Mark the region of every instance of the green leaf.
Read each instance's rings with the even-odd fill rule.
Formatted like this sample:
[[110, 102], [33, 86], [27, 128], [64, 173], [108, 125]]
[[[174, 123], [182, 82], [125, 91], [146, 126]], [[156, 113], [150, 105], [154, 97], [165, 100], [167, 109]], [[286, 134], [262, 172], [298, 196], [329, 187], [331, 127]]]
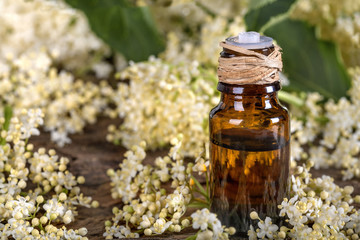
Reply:
[[197, 234], [190, 236], [185, 239], [186, 240], [196, 240], [197, 236]]
[[276, 0], [251, 0], [253, 1], [249, 1], [248, 5], [249, 9], [254, 9], [259, 8], [275, 1], [278, 1]]
[[250, 2], [254, 5], [250, 9], [245, 16], [245, 21], [248, 31], [260, 31], [263, 26], [272, 18], [276, 16], [287, 12], [295, 1], [296, 0], [259, 0]]
[[208, 210], [210, 206], [208, 206], [210, 205], [205, 203], [199, 202], [194, 202], [190, 203], [186, 206], [189, 208], [200, 208], [198, 209], [203, 208], [208, 208]]
[[[2, 129], [7, 131], [9, 130], [10, 122], [12, 117], [13, 111], [12, 112], [12, 107], [11, 107], [8, 105], [6, 105], [4, 109], [4, 115], [5, 121], [2, 127]], [[0, 139], [0, 145], [4, 145], [6, 144], [6, 140], [1, 138], [0, 137], [1, 141]]]
[[3, 130], [9, 130], [10, 122], [10, 121], [12, 117], [13, 111], [12, 112], [12, 107], [8, 105], [6, 105], [4, 109], [4, 115], [5, 121], [3, 126]]
[[199, 182], [194, 176], [192, 176], [190, 177], [194, 180], [196, 187], [197, 185], [197, 192], [204, 196], [209, 202], [209, 197], [207, 192]]
[[267, 25], [264, 34], [274, 38], [283, 49], [284, 72], [289, 76], [290, 82], [290, 89], [302, 91], [316, 91], [328, 98], [338, 99], [346, 94], [347, 90], [350, 88], [351, 82], [340, 56], [337, 48], [335, 44], [327, 41], [317, 40], [315, 33], [315, 29], [300, 21], [291, 20], [286, 15]]
[[92, 30], [106, 43], [115, 50], [121, 53], [129, 60], [140, 61], [145, 60], [151, 55], [155, 55], [164, 50], [164, 42], [158, 31], [148, 8], [146, 7], [136, 7], [132, 5], [126, 0], [65, 0], [68, 4], [83, 11], [87, 17]]
[[206, 198], [208, 201], [208, 195], [204, 192], [206, 191], [194, 190], [196, 192], [200, 194]]

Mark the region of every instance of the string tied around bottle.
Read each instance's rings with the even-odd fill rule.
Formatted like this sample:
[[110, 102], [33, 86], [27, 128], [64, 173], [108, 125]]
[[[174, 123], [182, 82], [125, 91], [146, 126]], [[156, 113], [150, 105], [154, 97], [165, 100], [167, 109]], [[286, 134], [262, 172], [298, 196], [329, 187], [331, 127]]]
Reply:
[[235, 84], [239, 85], [248, 84], [269, 84], [274, 82], [279, 81], [279, 71], [282, 71], [283, 66], [282, 61], [281, 47], [274, 45], [274, 51], [267, 56], [262, 54], [242, 47], [229, 44], [225, 42], [220, 42], [220, 46], [226, 49], [239, 53], [239, 56], [234, 56], [229, 58], [221, 57], [219, 59], [218, 74], [219, 82], [230, 84]]

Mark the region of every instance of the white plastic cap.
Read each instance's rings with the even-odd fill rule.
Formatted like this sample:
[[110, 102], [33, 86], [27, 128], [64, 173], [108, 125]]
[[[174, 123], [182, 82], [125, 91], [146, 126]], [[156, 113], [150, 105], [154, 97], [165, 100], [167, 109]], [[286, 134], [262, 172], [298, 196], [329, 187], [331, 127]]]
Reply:
[[260, 34], [257, 32], [252, 31], [250, 32], [245, 32], [239, 33], [238, 38], [239, 43], [256, 43], [260, 42]]
[[261, 36], [258, 32], [254, 32], [253, 31], [249, 32], [245, 32], [239, 33], [239, 35], [238, 36], [230, 37], [225, 40], [227, 44], [229, 44], [242, 47], [248, 49], [260, 49], [270, 47], [273, 45], [273, 39], [269, 37], [265, 36]]

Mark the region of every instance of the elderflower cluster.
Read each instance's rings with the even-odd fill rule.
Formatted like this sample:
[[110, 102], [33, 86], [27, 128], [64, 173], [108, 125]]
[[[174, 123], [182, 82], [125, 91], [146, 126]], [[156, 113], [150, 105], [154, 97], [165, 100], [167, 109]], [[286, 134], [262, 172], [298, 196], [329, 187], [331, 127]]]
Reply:
[[[173, 63], [178, 63], [192, 61], [197, 61], [203, 64], [208, 64], [212, 66], [216, 66], [221, 49], [213, 46], [218, 46], [219, 42], [242, 31], [245, 31], [245, 24], [243, 18], [246, 11], [246, 6], [245, 1], [228, 1], [224, 2], [214, 1], [199, 1], [195, 2], [173, 4], [170, 8], [166, 8], [171, 11], [166, 14], [158, 14], [161, 19], [159, 23], [160, 28], [167, 34], [167, 45], [165, 50], [161, 55], [162, 58]], [[170, 21], [175, 15], [182, 20], [180, 27]], [[188, 30], [183, 29], [191, 29], [192, 34], [188, 34]], [[168, 27], [165, 25], [171, 25]]]
[[[330, 100], [323, 105], [320, 102], [324, 100], [322, 96], [317, 93], [313, 93], [309, 94], [305, 102], [305, 107], [301, 110], [294, 108], [292, 110], [293, 115], [292, 126], [292, 157], [294, 160], [305, 159], [309, 159], [314, 162], [316, 168], [327, 168], [332, 166], [337, 168], [341, 168], [345, 180], [355, 177], [360, 178], [360, 163], [358, 159], [358, 155], [360, 151], [360, 129], [358, 123], [360, 116], [360, 99], [358, 94], [360, 83], [360, 68], [354, 68], [349, 70], [352, 77], [352, 87], [349, 92], [350, 99], [343, 97], [337, 102]], [[308, 154], [304, 153], [303, 146], [308, 146]], [[305, 115], [307, 116], [305, 121], [300, 120]], [[308, 144], [317, 141], [317, 143], [310, 146]]]
[[217, 218], [216, 214], [210, 212], [208, 209], [205, 208], [201, 210], [198, 210], [194, 213], [191, 216], [193, 223], [193, 228], [196, 229], [200, 229], [200, 230], [197, 234], [196, 240], [207, 240], [211, 239], [218, 240], [223, 240], [228, 239], [229, 235], [233, 235], [235, 232], [235, 228], [231, 227], [229, 228], [225, 228]]
[[278, 226], [273, 223], [269, 217], [265, 217], [265, 221], [261, 219], [256, 212], [252, 212], [250, 216], [254, 221], [254, 226], [250, 225], [249, 235], [249, 239], [283, 239], [287, 238], [296, 239], [359, 239], [360, 233], [359, 222], [360, 224], [360, 212], [350, 205], [355, 201], [359, 202], [360, 196], [352, 197], [351, 195], [354, 190], [353, 186], [340, 187], [334, 183], [334, 179], [328, 176], [324, 176], [320, 178], [312, 178], [309, 171], [313, 163], [308, 161], [308, 164], [297, 167], [296, 174], [292, 176], [291, 199], [285, 199], [279, 207], [280, 211], [280, 217], [283, 217], [283, 226]]
[[0, 150], [0, 238], [5, 239], [80, 239], [87, 240], [85, 236], [87, 231], [84, 227], [77, 230], [67, 229], [64, 224], [68, 224], [73, 221], [77, 213], [77, 205], [89, 207], [98, 205], [96, 201], [92, 201], [90, 197], [85, 197], [80, 191], [78, 184], [84, 181], [83, 177], [76, 177], [66, 169], [70, 159], [59, 157], [54, 150], [50, 149], [47, 153], [43, 147], [33, 152], [33, 145], [27, 143], [30, 136], [39, 134], [38, 128], [43, 122], [43, 115], [40, 109], [23, 110], [14, 113], [13, 117], [8, 113], [4, 116], [0, 118], [1, 127]]
[[[323, 96], [316, 92], [312, 93], [308, 93], [303, 108], [292, 107], [291, 112], [292, 116], [291, 121], [291, 160], [296, 160], [305, 159], [309, 156], [304, 152], [303, 146], [309, 143], [314, 142], [323, 129], [319, 121], [319, 117], [324, 115], [324, 111], [323, 107], [318, 103], [323, 100], [324, 100]], [[318, 167], [319, 161], [325, 161], [323, 159], [314, 162]], [[306, 116], [306, 119], [303, 117]]]
[[[193, 191], [195, 187], [191, 183], [192, 163], [185, 165], [180, 149], [181, 143], [176, 139], [171, 140], [174, 145], [170, 151], [168, 156], [155, 158], [155, 166], [145, 165], [143, 162], [146, 156], [144, 141], [138, 146], [133, 146], [131, 150], [127, 151], [124, 156], [126, 157], [120, 165], [118, 170], [109, 169], [107, 173], [111, 177], [112, 193], [112, 198], [121, 198], [125, 205], [119, 210], [116, 206], [113, 210], [114, 215], [111, 221], [105, 222], [106, 230], [103, 236], [107, 239], [132, 237], [137, 238], [142, 234], [147, 236], [161, 234], [166, 231], [173, 232], [179, 232], [183, 229], [190, 226], [192, 221], [194, 230], [200, 228], [197, 239], [205, 239], [204, 236], [211, 233], [214, 239], [228, 239], [228, 235], [236, 231], [232, 228], [229, 229], [222, 226], [215, 214], [211, 214], [207, 209], [195, 213], [189, 217], [185, 215], [189, 206], [194, 200]], [[164, 184], [171, 181], [171, 189], [170, 193], [164, 188]]]
[[348, 66], [355, 66], [360, 64], [360, 2], [356, 0], [347, 0], [340, 2], [336, 0], [301, 0], [296, 2], [291, 14], [292, 18], [304, 20], [317, 27], [317, 31], [321, 38], [332, 41], [339, 44], [341, 51], [345, 61]]
[[186, 62], [190, 60], [195, 60], [201, 62], [202, 64], [206, 64], [216, 67], [221, 49], [218, 44], [228, 37], [233, 36], [241, 32], [245, 31], [245, 24], [243, 18], [239, 17], [235, 17], [231, 23], [226, 17], [218, 16], [213, 18], [207, 17], [201, 26], [201, 30], [197, 34], [196, 38], [186, 39], [182, 39], [179, 34], [173, 31], [169, 32], [167, 36], [167, 46], [165, 51], [161, 55], [162, 58], [173, 63], [177, 63]]
[[110, 125], [107, 140], [113, 142], [120, 142], [127, 147], [138, 144], [143, 140], [149, 143], [149, 148], [152, 149], [169, 145], [171, 139], [176, 138], [179, 132], [183, 134], [183, 146], [182, 150], [184, 154], [194, 156], [200, 152], [208, 138], [208, 114], [211, 108], [218, 101], [214, 87], [215, 83], [214, 73], [202, 68], [195, 62], [173, 65], [166, 63], [159, 59], [151, 58], [148, 62], [133, 63], [120, 74], [120, 79], [125, 80], [129, 78], [130, 82], [120, 81], [112, 100], [116, 105], [116, 110], [119, 117], [123, 118], [123, 123], [118, 127]]
[[36, 52], [44, 48], [48, 49], [51, 56], [56, 59], [56, 63], [61, 65], [68, 69], [76, 69], [80, 70], [88, 65], [93, 65], [95, 71], [99, 57], [109, 52], [108, 47], [104, 45], [102, 41], [91, 31], [85, 16], [80, 12], [70, 8], [61, 0], [54, 1], [42, 0], [33, 0], [29, 1], [19, 0], [2, 0], [0, 4], [0, 36], [1, 40], [0, 51], [0, 70], [2, 65], [1, 62], [5, 60], [10, 56], [14, 58], [18, 58], [24, 53], [30, 51]]
[[240, 15], [244, 15], [246, 9], [247, 1], [241, 0], [229, 0], [221, 2], [214, 0], [198, 0], [194, 1], [184, 0], [145, 0], [146, 3], [150, 8], [153, 14], [158, 27], [163, 33], [175, 32], [177, 36], [183, 40], [192, 38], [197, 39], [197, 33], [207, 19], [212, 18], [217, 16], [226, 18], [230, 20]]
[[82, 131], [86, 124], [95, 123], [98, 114], [104, 111], [108, 104], [108, 96], [112, 95], [113, 91], [111, 87], [104, 81], [99, 84], [77, 80], [71, 73], [64, 71], [59, 71], [52, 67], [53, 60], [46, 51], [33, 52], [32, 51], [21, 54], [17, 59], [8, 59], [1, 69], [1, 60], [0, 63], [0, 89], [1, 101], [6, 104], [11, 106], [15, 109], [30, 108], [41, 108], [44, 114], [44, 126], [46, 130], [51, 132], [51, 139], [61, 146], [71, 141], [68, 135], [74, 133]]
[[167, 42], [166, 50], [161, 54], [161, 58], [172, 63], [182, 63], [195, 60], [205, 64], [210, 64], [215, 67], [221, 49], [213, 46], [218, 46], [219, 42], [230, 36], [237, 34], [241, 31], [245, 31], [245, 25], [243, 19], [247, 9], [247, 1], [241, 0], [216, 1], [212, 0], [198, 0], [194, 1], [184, 0], [138, 0], [137, 5], [148, 5], [153, 14], [160, 31], [164, 33], [167, 37], [166, 44]]

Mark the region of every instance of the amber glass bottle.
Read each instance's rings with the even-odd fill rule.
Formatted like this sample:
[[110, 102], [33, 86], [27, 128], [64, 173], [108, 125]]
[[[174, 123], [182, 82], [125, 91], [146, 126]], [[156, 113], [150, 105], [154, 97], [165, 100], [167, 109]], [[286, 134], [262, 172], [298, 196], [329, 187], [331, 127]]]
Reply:
[[[239, 236], [246, 236], [251, 222], [249, 215], [251, 211], [256, 211], [260, 217], [268, 216], [277, 221], [279, 212], [277, 207], [288, 194], [289, 190], [289, 143], [290, 139], [289, 118], [288, 112], [279, 102], [276, 92], [280, 90], [280, 83], [276, 81], [269, 84], [248, 84], [244, 85], [219, 83], [217, 88], [221, 93], [220, 103], [210, 111], [210, 127], [211, 191], [211, 210], [216, 213], [223, 224], [235, 227]], [[224, 48], [220, 58], [231, 58], [238, 54]], [[274, 50], [274, 46], [260, 49], [252, 49], [267, 56]]]

